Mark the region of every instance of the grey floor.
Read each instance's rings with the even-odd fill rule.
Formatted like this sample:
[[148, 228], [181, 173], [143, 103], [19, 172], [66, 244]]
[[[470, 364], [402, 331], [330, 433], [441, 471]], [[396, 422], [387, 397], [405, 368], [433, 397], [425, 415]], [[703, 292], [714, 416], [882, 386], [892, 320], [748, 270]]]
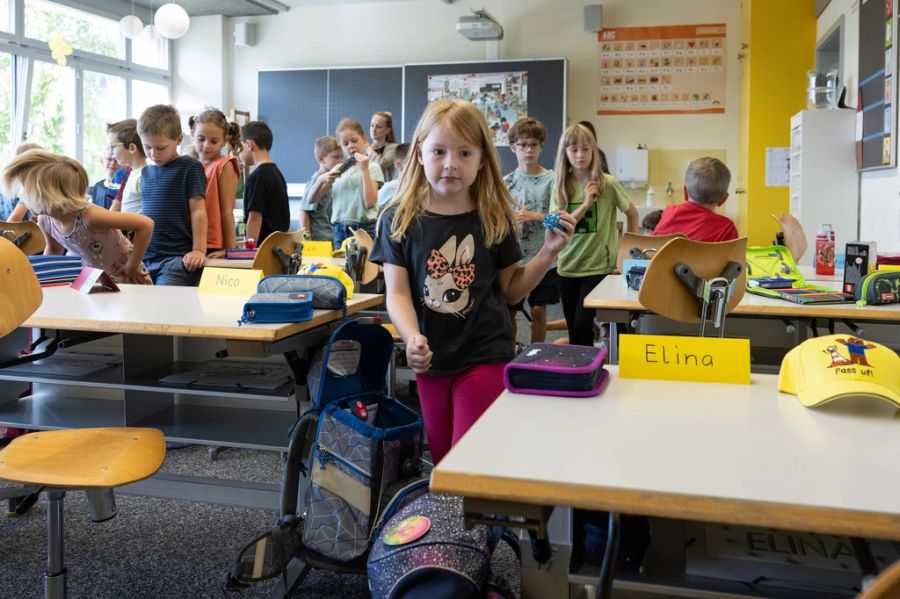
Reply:
[[[65, 496], [65, 550], [69, 598], [176, 598], [265, 597], [275, 583], [261, 583], [239, 593], [223, 592], [220, 580], [244, 545], [274, 524], [278, 515], [275, 510], [249, 509], [173, 500], [117, 494], [118, 516], [107, 522], [91, 523], [83, 491], [72, 491]], [[40, 597], [43, 592], [43, 574], [46, 562], [46, 503], [44, 497], [25, 515], [0, 519], [0, 597]], [[278, 483], [281, 475], [281, 459], [278, 453], [247, 450], [226, 450], [211, 464], [204, 445], [168, 450], [163, 470], [174, 473]], [[302, 587], [301, 597], [354, 599], [369, 596], [365, 577], [313, 571]], [[494, 557], [494, 568], [518, 590], [518, 566], [512, 553], [502, 543]], [[519, 314], [517, 341], [529, 344], [529, 323]], [[559, 305], [549, 307], [549, 319], [562, 318]], [[566, 335], [563, 330], [548, 333], [548, 340]], [[0, 508], [6, 510], [5, 500]]]

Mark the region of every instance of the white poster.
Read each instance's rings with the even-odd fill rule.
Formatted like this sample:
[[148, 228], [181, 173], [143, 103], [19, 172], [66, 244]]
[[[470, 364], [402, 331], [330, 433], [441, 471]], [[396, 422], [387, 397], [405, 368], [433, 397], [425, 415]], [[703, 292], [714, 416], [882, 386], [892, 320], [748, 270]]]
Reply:
[[440, 99], [462, 99], [472, 102], [485, 116], [496, 146], [508, 146], [507, 132], [517, 118], [527, 115], [527, 72], [508, 72], [504, 73], [489, 73], [442, 75], [429, 76], [427, 98], [429, 102]]

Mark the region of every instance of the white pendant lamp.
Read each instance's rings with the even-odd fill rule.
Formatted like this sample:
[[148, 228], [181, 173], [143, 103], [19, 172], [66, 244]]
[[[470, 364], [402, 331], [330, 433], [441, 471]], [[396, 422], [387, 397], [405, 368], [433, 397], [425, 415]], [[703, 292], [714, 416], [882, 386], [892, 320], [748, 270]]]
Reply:
[[155, 25], [151, 23], [145, 26], [144, 27], [140, 36], [141, 38], [151, 42], [155, 42], [159, 40], [160, 36], [160, 32]]
[[144, 27], [142, 21], [138, 17], [134, 15], [134, 0], [132, 2], [132, 14], [124, 17], [120, 20], [119, 25], [120, 31], [123, 36], [129, 39], [135, 39], [140, 35]]
[[166, 38], [175, 39], [182, 37], [188, 30], [190, 23], [189, 15], [182, 7], [172, 1], [159, 7], [156, 12], [154, 22], [160, 34]]

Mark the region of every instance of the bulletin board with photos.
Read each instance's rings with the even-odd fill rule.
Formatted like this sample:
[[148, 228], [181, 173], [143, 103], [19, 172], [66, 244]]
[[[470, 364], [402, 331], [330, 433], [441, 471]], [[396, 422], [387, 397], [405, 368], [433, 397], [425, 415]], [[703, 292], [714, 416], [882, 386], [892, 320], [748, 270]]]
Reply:
[[598, 115], [681, 114], [709, 114], [724, 113], [726, 88], [726, 25], [722, 23], [671, 26], [608, 28], [598, 33], [599, 51], [599, 72]]
[[860, 170], [871, 170], [897, 166], [897, 116], [893, 101], [897, 75], [896, 66], [897, 60], [895, 39], [897, 32], [895, 0], [868, 0], [861, 4], [858, 64], [859, 81], [857, 129], [856, 133], [857, 155], [857, 165]]

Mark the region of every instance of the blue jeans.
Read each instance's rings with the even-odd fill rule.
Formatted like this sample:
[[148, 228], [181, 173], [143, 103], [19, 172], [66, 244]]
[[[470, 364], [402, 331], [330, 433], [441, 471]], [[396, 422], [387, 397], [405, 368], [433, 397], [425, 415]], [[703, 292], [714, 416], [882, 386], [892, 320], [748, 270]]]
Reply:
[[334, 236], [333, 245], [334, 249], [339, 249], [346, 238], [354, 236], [350, 230], [351, 229], [363, 228], [374, 240], [376, 224], [374, 221], [370, 223], [338, 223], [334, 225]]
[[154, 283], [158, 285], [189, 286], [198, 286], [203, 269], [199, 268], [192, 272], [187, 271], [182, 262], [182, 257], [177, 256], [158, 259], [160, 260], [150, 261], [145, 260], [145, 265]]

